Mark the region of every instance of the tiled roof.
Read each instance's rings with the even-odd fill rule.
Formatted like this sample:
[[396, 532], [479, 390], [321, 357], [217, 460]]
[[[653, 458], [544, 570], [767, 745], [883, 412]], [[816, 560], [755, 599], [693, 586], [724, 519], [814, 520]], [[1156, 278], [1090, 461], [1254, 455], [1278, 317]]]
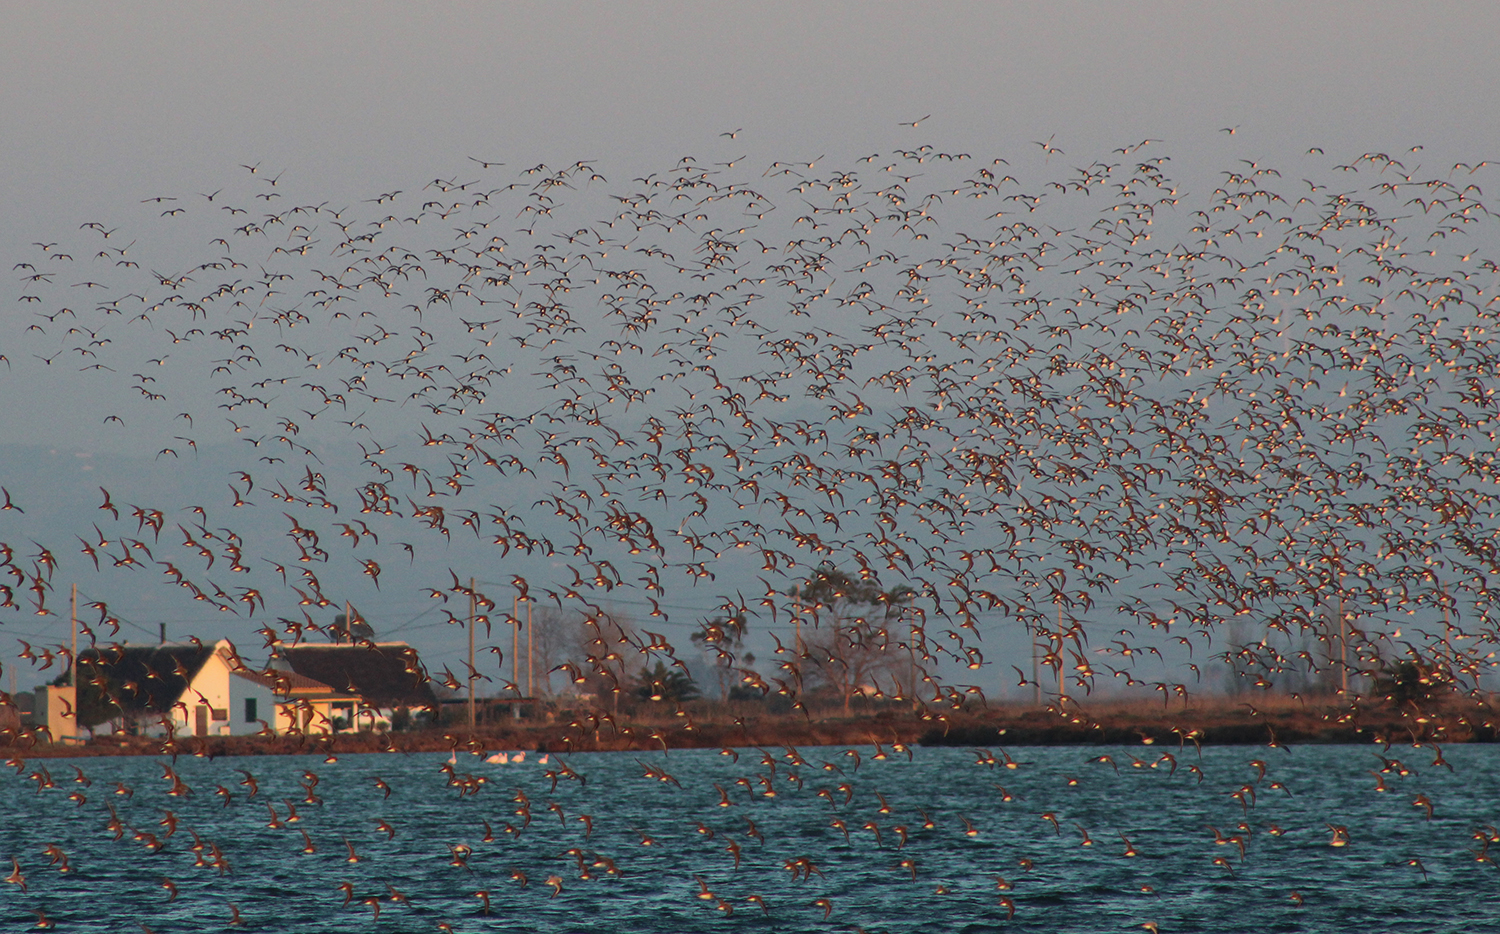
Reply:
[[368, 704], [375, 707], [420, 706], [434, 705], [436, 701], [414, 648], [403, 642], [343, 644], [281, 646], [278, 652], [294, 672], [327, 684], [337, 690], [358, 694]]
[[340, 693], [327, 684], [307, 676], [291, 671], [278, 672], [276, 676], [267, 675], [259, 671], [249, 670], [232, 671], [233, 676], [242, 678], [274, 691], [281, 691], [289, 689], [291, 693], [326, 693], [333, 694]]

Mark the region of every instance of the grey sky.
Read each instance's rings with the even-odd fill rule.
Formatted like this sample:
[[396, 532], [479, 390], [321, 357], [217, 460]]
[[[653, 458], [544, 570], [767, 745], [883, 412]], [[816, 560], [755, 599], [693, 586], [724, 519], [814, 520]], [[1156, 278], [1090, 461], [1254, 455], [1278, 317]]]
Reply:
[[171, 181], [210, 182], [238, 162], [264, 160], [305, 174], [374, 183], [473, 155], [510, 161], [582, 158], [653, 162], [714, 144], [717, 132], [743, 126], [742, 147], [777, 158], [811, 149], [887, 145], [895, 123], [929, 114], [935, 142], [998, 153], [1056, 133], [1059, 145], [1090, 151], [1160, 135], [1179, 145], [1230, 125], [1268, 150], [1316, 145], [1395, 147], [1418, 142], [1472, 152], [1491, 144], [1500, 73], [1490, 40], [1500, 29], [1500, 10], [1485, 4], [1067, 4], [784, 4], [231, 5], [9, 4], [0, 49], [0, 207], [13, 222], [97, 207]]
[[[87, 4], [7, 5], [0, 57], [0, 251], [13, 257], [33, 241], [73, 232], [82, 221], [119, 219], [142, 197], [213, 190], [236, 179], [242, 162], [288, 171], [304, 190], [348, 199], [466, 168], [470, 156], [516, 166], [593, 158], [615, 179], [659, 168], [686, 154], [759, 164], [824, 154], [846, 158], [919, 139], [952, 151], [1013, 158], [1048, 137], [1082, 163], [1149, 136], [1169, 141], [1181, 176], [1198, 153], [1209, 171], [1231, 157], [1277, 158], [1318, 146], [1350, 152], [1426, 146], [1434, 157], [1475, 161], [1491, 156], [1500, 71], [1488, 38], [1500, 33], [1500, 11], [1491, 6], [1450, 4], [1115, 4], [786, 4], [710, 6], [696, 4], [302, 5], [160, 4], [119, 8]], [[12, 433], [37, 428], [31, 405], [0, 416], [0, 427]], [[920, 131], [902, 137], [898, 123], [926, 116]]]
[[[1033, 141], [1051, 139], [1079, 165], [1147, 137], [1168, 140], [1183, 172], [1216, 170], [1247, 153], [1273, 159], [1320, 146], [1343, 153], [1425, 146], [1443, 159], [1492, 158], [1500, 73], [1491, 38], [1500, 33], [1500, 8], [1480, 5], [1302, 4], [822, 4], [227, 5], [5, 5], [0, 59], [0, 256], [16, 256], [34, 240], [74, 234], [83, 221], [115, 221], [151, 195], [211, 192], [242, 177], [241, 163], [288, 171], [302, 191], [353, 199], [465, 169], [468, 156], [522, 166], [592, 158], [613, 179], [662, 168], [688, 153], [708, 162], [743, 156], [750, 165], [836, 153], [843, 158], [921, 141], [987, 159], [1036, 153]], [[0, 413], [0, 432], [9, 440], [65, 442], [72, 434], [57, 391], [50, 399], [13, 400]], [[918, 132], [898, 126], [924, 117]]]

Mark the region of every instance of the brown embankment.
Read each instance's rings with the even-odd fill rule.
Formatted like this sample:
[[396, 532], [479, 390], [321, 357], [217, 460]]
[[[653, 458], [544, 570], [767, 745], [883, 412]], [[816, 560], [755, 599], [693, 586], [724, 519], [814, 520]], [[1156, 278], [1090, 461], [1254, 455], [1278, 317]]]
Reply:
[[587, 716], [507, 721], [471, 732], [461, 724], [393, 733], [347, 733], [305, 736], [179, 737], [172, 741], [105, 735], [83, 745], [13, 743], [0, 751], [22, 758], [109, 755], [247, 755], [528, 750], [555, 752], [615, 751], [736, 746], [907, 745], [992, 747], [1046, 745], [1317, 744], [1337, 743], [1496, 742], [1500, 717], [1490, 703], [1458, 702], [1402, 709], [1378, 701], [1360, 705], [1302, 702], [1272, 696], [1253, 705], [1229, 699], [1204, 699], [1185, 709], [1142, 702], [1101, 703], [1069, 708], [1067, 712], [1021, 705], [1000, 705], [922, 714], [892, 708], [846, 715], [836, 708], [819, 715], [777, 714], [716, 715], [713, 707], [689, 711], [686, 717], [638, 710], [597, 720]]

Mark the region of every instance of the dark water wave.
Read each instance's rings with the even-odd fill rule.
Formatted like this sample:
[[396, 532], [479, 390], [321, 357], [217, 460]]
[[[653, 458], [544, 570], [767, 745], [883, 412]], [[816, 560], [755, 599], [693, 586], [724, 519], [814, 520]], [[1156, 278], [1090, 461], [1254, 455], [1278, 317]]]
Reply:
[[[1481, 828], [1499, 823], [1495, 748], [1445, 749], [1454, 770], [1432, 765], [1431, 749], [1367, 747], [1207, 748], [1133, 747], [1010, 749], [1016, 768], [979, 763], [973, 750], [925, 749], [880, 761], [860, 747], [860, 762], [837, 748], [803, 749], [804, 766], [777, 750], [740, 749], [738, 761], [711, 750], [573, 755], [566, 762], [582, 779], [550, 780], [559, 760], [500, 765], [462, 754], [453, 769], [477, 794], [449, 784], [445, 755], [348, 755], [330, 763], [312, 756], [224, 760], [92, 759], [27, 763], [2, 775], [0, 858], [15, 855], [27, 884], [0, 890], [0, 924], [10, 931], [31, 928], [39, 909], [63, 931], [230, 931], [234, 903], [248, 930], [313, 932], [454, 930], [607, 931], [1125, 931], [1156, 923], [1162, 931], [1476, 931], [1494, 925], [1495, 872]], [[196, 864], [195, 834], [207, 862], [217, 844], [229, 871]], [[67, 873], [48, 863], [50, 844], [66, 855]], [[154, 853], [134, 835], [151, 832], [165, 845]], [[238, 768], [252, 769], [259, 793], [252, 797]], [[171, 768], [192, 793], [172, 796]], [[1348, 828], [1349, 845], [1333, 847], [1334, 827]], [[119, 840], [109, 827], [111, 806], [124, 826]], [[1433, 818], [1412, 802], [1421, 794], [1434, 804]], [[75, 761], [92, 785], [75, 782]]]

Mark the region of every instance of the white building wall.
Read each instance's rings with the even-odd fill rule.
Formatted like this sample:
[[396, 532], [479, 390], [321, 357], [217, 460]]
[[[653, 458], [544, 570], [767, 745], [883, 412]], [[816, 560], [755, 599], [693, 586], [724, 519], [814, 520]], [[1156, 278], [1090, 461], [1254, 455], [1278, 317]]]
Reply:
[[228, 640], [220, 640], [182, 694], [177, 705], [172, 708], [171, 715], [178, 733], [193, 736], [229, 735], [233, 725], [233, 716], [231, 680], [238, 681], [243, 679], [232, 678], [228, 660]]
[[271, 688], [251, 679], [231, 673], [229, 684], [228, 720], [225, 731], [230, 735], [249, 735], [259, 733], [267, 724], [277, 731], [281, 729], [277, 699]]

